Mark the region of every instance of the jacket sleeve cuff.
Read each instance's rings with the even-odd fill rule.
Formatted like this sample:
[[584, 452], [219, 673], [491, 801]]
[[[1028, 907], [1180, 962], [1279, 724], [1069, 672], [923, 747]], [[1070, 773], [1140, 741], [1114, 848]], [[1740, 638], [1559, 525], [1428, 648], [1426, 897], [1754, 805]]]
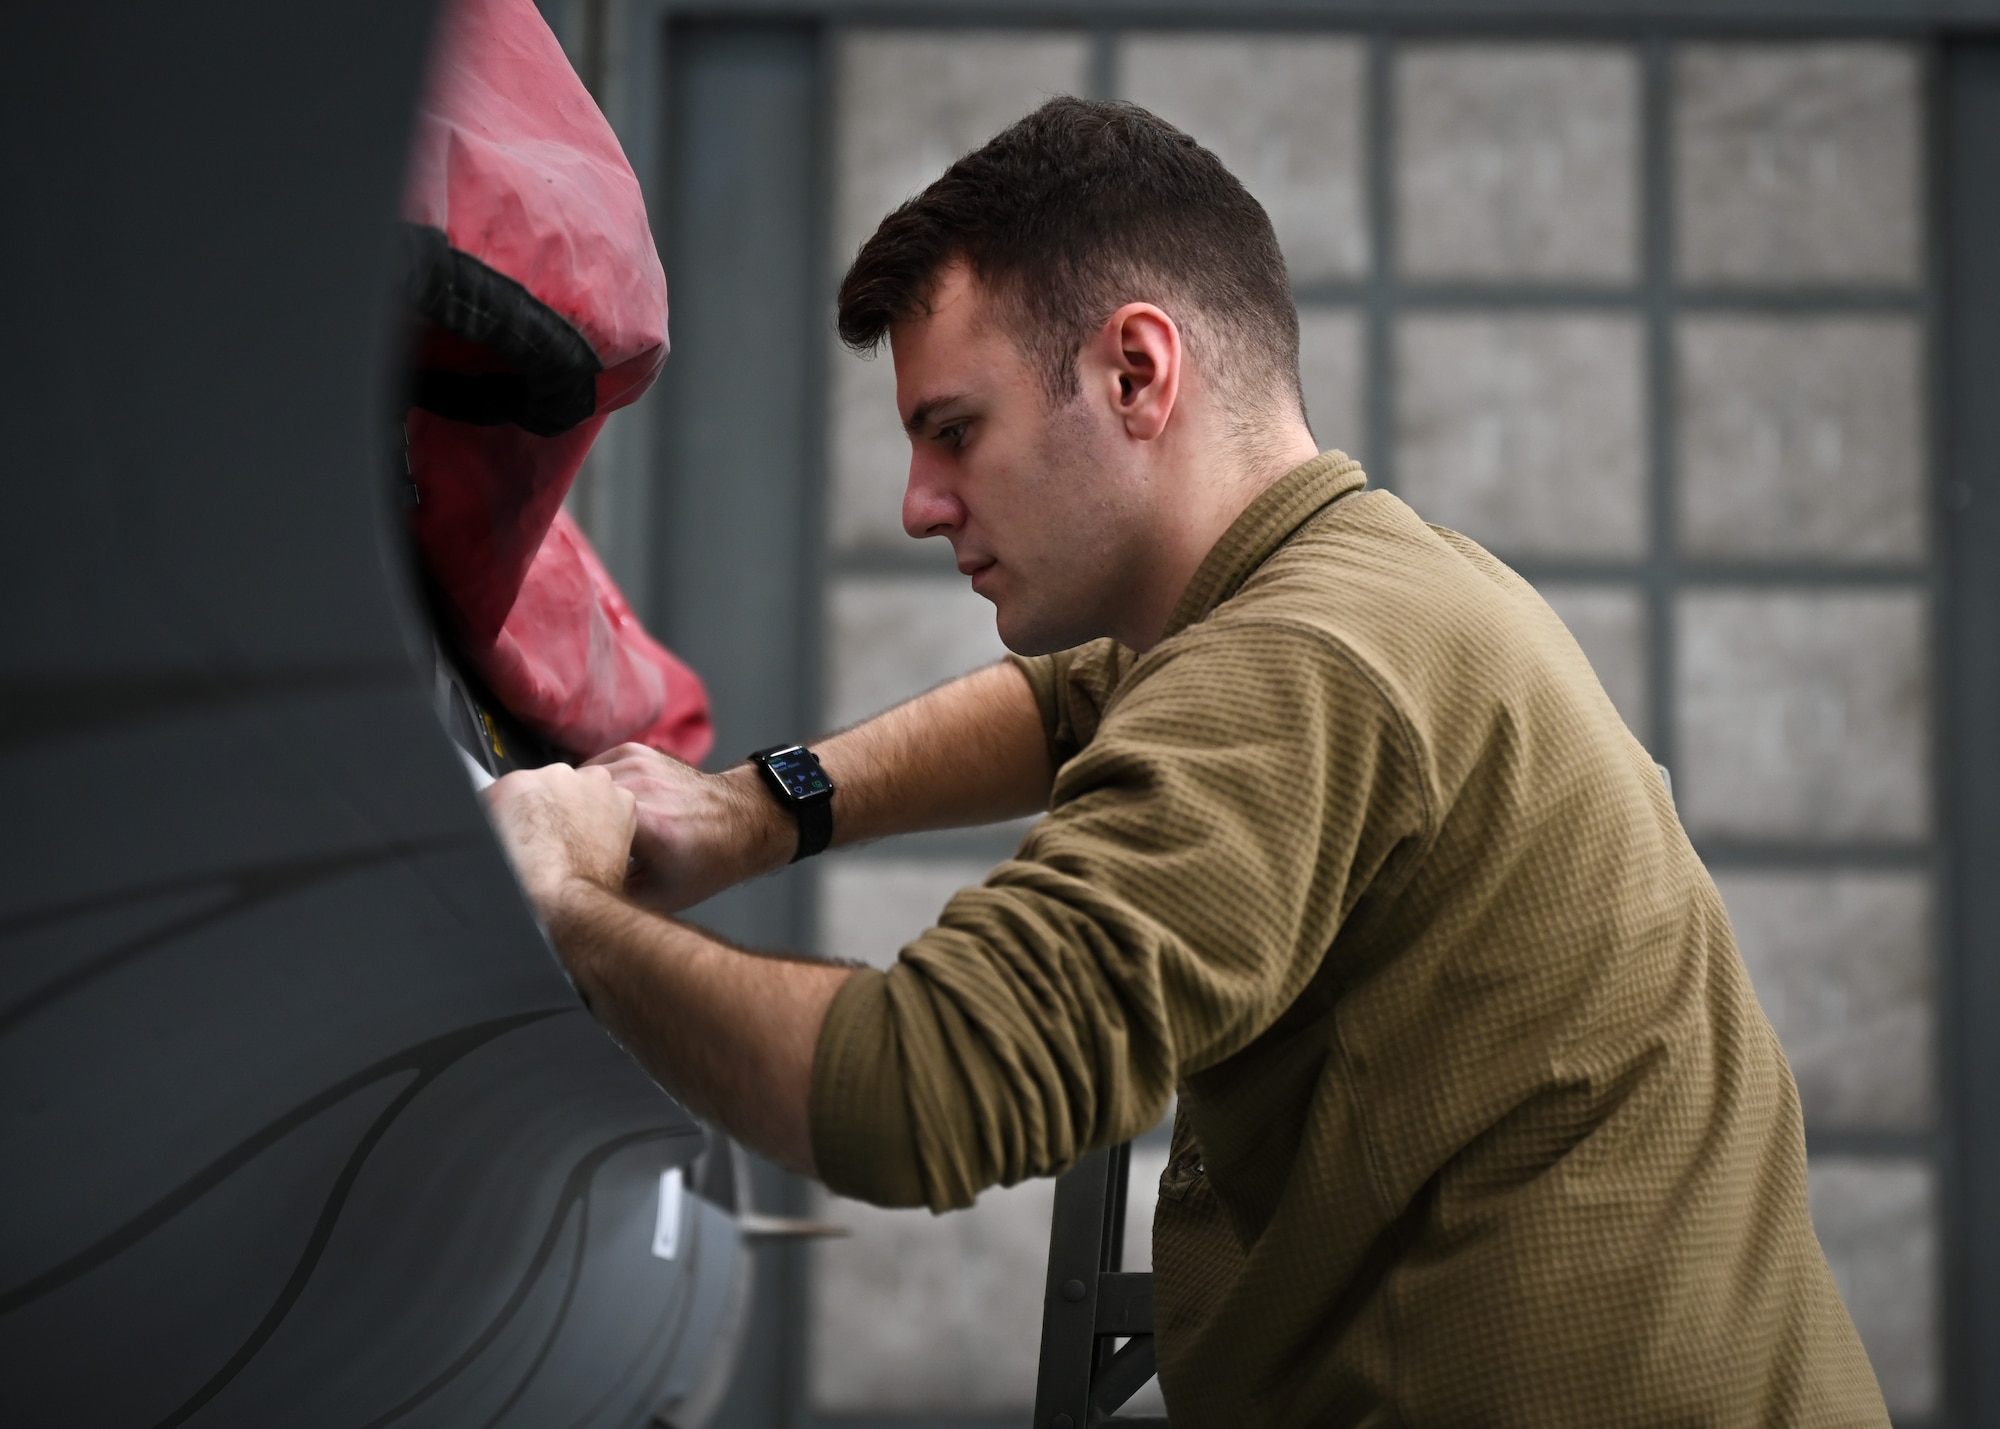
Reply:
[[809, 1112], [812, 1147], [819, 1178], [834, 1193], [888, 1208], [925, 1205], [901, 1055], [885, 975], [877, 969], [859, 969], [846, 979], [831, 1004], [816, 1047]]

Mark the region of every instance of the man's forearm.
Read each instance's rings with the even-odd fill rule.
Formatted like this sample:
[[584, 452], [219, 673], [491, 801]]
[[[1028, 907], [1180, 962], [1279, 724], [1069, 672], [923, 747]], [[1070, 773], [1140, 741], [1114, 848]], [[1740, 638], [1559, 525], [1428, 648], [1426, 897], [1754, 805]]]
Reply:
[[548, 912], [550, 932], [593, 1013], [675, 1097], [757, 1151], [791, 1170], [814, 1175], [809, 1116], [812, 1067], [820, 1031], [835, 993], [851, 973], [846, 967], [757, 956], [726, 946], [695, 928], [652, 914], [600, 887], [574, 884]]
[[[1054, 773], [1039, 709], [1027, 677], [1008, 662], [963, 677], [851, 729], [812, 744], [837, 787], [832, 801], [833, 841], [838, 846], [906, 832], [982, 824], [1044, 810]], [[627, 744], [594, 760], [637, 799], [636, 871], [626, 890], [663, 913], [689, 908], [732, 885], [782, 867], [798, 849], [798, 830], [792, 815], [762, 786], [758, 771], [748, 763], [708, 776], [641, 746]]]
[[814, 746], [839, 790], [833, 798], [835, 846], [896, 834], [991, 823], [1045, 810], [1055, 774], [1039, 709], [1027, 678], [1009, 661], [968, 674]]

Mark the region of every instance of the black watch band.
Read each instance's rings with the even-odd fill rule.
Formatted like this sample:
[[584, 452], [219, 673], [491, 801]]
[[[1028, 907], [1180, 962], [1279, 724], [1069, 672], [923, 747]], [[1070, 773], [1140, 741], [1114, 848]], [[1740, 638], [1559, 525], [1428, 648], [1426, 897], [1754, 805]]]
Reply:
[[831, 801], [835, 788], [813, 752], [800, 745], [781, 745], [753, 752], [748, 758], [757, 766], [764, 783], [776, 799], [793, 813], [798, 825], [799, 837], [793, 863], [823, 852], [830, 844], [833, 828]]
[[830, 800], [823, 799], [793, 806], [799, 825], [799, 841], [792, 863], [822, 853], [830, 844], [833, 828]]

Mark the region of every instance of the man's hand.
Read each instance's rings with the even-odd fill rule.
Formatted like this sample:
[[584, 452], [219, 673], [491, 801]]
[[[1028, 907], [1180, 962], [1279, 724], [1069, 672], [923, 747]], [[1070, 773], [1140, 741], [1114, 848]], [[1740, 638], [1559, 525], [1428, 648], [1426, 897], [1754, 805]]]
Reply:
[[759, 783], [755, 769], [747, 764], [714, 776], [640, 744], [625, 744], [594, 758], [584, 768], [603, 771], [636, 801], [636, 830], [631, 850], [635, 863], [625, 887], [627, 895], [661, 913], [677, 913], [745, 880], [785, 865], [796, 848], [796, 824]]
[[581, 889], [622, 890], [637, 819], [636, 800], [602, 769], [556, 764], [506, 775], [483, 793], [491, 819], [522, 883], [545, 923], [553, 924], [560, 909]]
[[[483, 794], [499, 836], [587, 1006], [665, 1087], [699, 1115], [714, 1118], [755, 1149], [806, 1175], [814, 1171], [810, 1126], [810, 1089], [814, 1054], [827, 1009], [851, 970], [812, 962], [746, 955], [693, 928], [636, 908], [624, 895], [630, 846], [640, 823], [638, 798], [614, 780], [609, 766], [552, 766], [507, 775]], [[628, 778], [654, 760], [653, 795], [699, 812], [704, 775], [659, 755], [638, 760], [630, 750], [613, 752], [611, 764], [625, 763]]]

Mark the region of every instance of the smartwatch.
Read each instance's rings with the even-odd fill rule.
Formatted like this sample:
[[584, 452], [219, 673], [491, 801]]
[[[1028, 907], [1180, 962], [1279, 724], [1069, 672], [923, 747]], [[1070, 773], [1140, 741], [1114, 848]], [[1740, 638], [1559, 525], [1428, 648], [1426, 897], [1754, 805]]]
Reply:
[[798, 823], [799, 837], [794, 863], [824, 851], [830, 843], [832, 832], [831, 798], [836, 788], [813, 752], [800, 745], [781, 745], [751, 753], [749, 758], [758, 768], [766, 785], [780, 804], [790, 809]]

